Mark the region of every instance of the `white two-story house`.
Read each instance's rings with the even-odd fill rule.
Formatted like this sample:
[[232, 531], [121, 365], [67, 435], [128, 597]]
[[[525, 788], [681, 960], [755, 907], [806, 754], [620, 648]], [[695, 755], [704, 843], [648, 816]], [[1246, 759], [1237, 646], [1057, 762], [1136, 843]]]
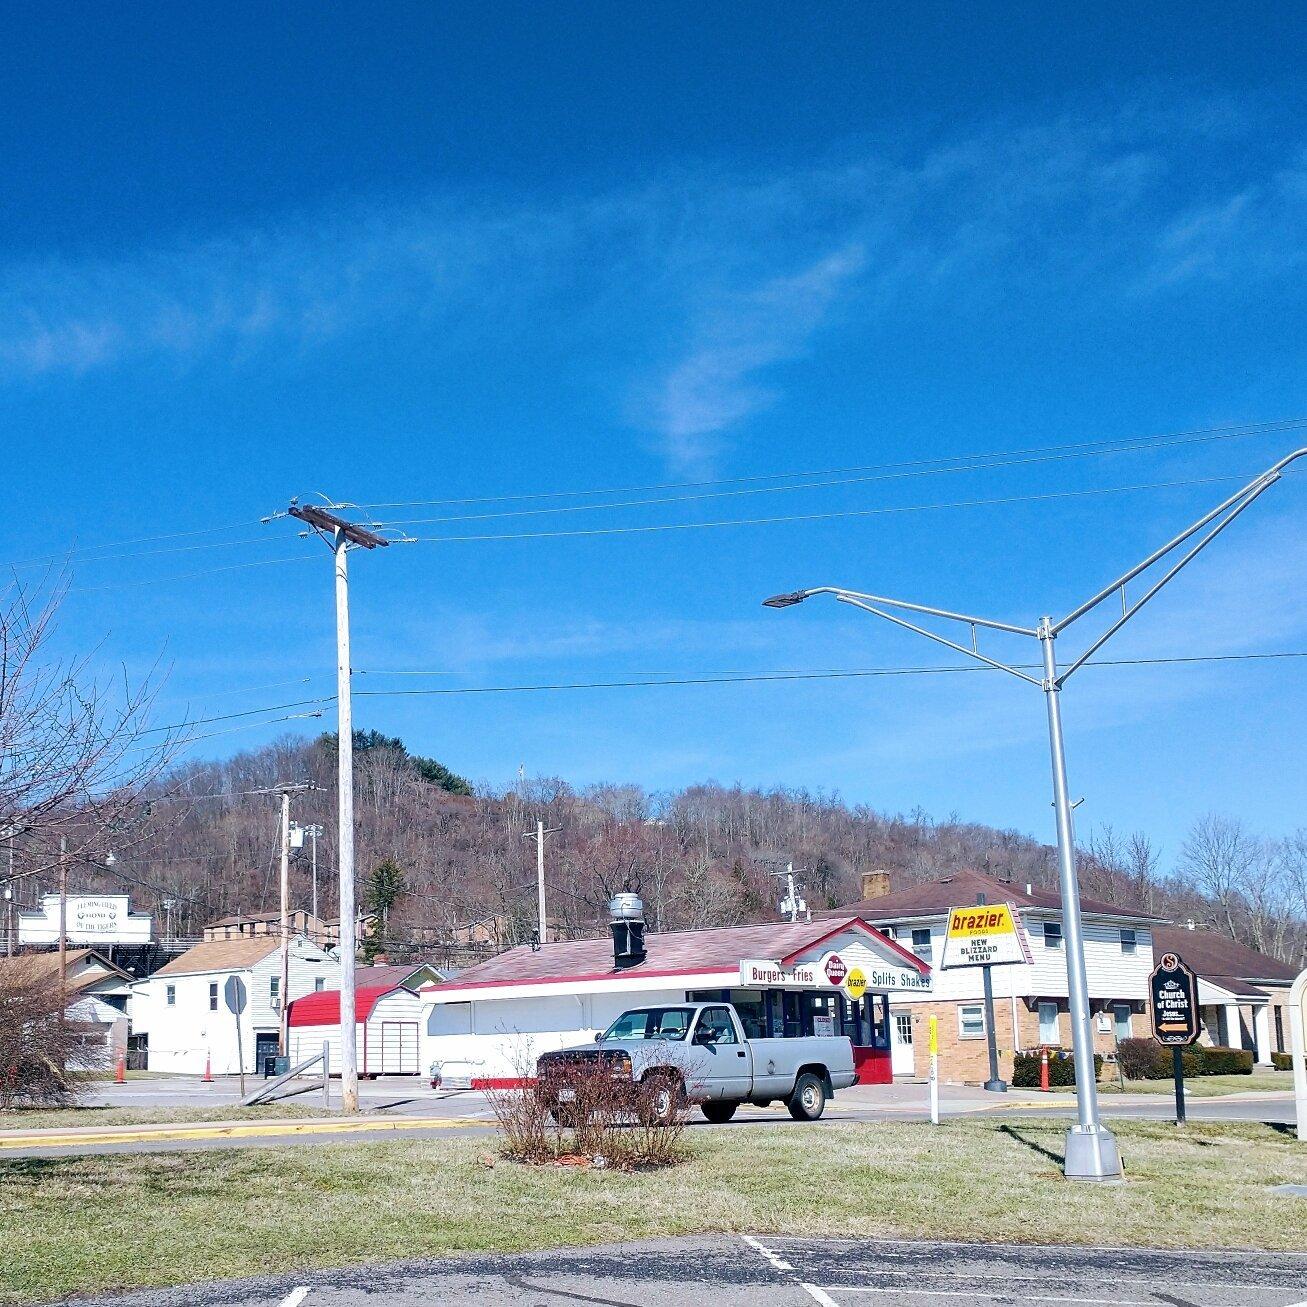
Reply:
[[[339, 962], [302, 933], [290, 937], [288, 996], [281, 995], [280, 939], [268, 935], [205, 940], [132, 987], [133, 1034], [142, 1038], [150, 1071], [202, 1074], [208, 1065], [214, 1074], [236, 1074], [243, 1066], [246, 1073], [262, 1069], [265, 1058], [278, 1052], [283, 1002], [339, 985]], [[244, 1010], [239, 1017], [230, 1011], [225, 999], [226, 981], [234, 975], [242, 981], [247, 996]]]
[[[926, 1051], [927, 1017], [938, 1017], [941, 1078], [955, 1082], [983, 1082], [988, 1076], [988, 1042], [981, 967], [940, 969], [950, 909], [986, 902], [1012, 904], [1025, 932], [1032, 961], [992, 968], [995, 1032], [1002, 1078], [1011, 1078], [1014, 1052], [1045, 1047], [1072, 1047], [1060, 893], [971, 871], [893, 891], [886, 872], [867, 873], [863, 878], [863, 900], [821, 915], [829, 917], [857, 914], [933, 966], [930, 992], [895, 994], [892, 1000], [892, 1063], [896, 1076], [924, 1075], [928, 1068]], [[1117, 1039], [1147, 1034], [1148, 979], [1153, 967], [1152, 929], [1160, 921], [1136, 909], [1082, 898], [1081, 909], [1096, 1053], [1113, 1053]]]

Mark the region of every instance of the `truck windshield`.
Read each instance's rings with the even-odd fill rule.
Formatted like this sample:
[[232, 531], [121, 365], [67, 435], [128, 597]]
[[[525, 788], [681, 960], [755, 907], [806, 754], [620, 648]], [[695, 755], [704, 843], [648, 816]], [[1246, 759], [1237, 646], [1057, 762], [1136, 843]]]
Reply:
[[622, 1014], [603, 1035], [603, 1040], [650, 1040], [683, 1041], [691, 1024], [694, 1009], [686, 1007], [668, 1007], [664, 1008], [635, 1009]]

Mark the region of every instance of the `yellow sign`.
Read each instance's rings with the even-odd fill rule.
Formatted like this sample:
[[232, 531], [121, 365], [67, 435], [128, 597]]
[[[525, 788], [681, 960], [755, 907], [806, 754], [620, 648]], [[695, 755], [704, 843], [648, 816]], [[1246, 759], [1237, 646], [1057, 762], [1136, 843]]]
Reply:
[[1022, 928], [1010, 904], [1002, 903], [953, 908], [950, 913], [941, 968], [1028, 962], [1030, 957]]
[[861, 998], [866, 991], [868, 982], [865, 974], [859, 967], [853, 967], [847, 973], [844, 983], [844, 989], [850, 998], [856, 1000]]
[[928, 1019], [928, 1052], [932, 1056], [938, 1055], [938, 1017], [932, 1014]]

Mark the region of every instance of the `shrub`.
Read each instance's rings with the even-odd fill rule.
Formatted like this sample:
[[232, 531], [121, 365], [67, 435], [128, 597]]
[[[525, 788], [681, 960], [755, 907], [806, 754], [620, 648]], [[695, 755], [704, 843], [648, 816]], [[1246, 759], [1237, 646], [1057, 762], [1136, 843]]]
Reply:
[[1271, 1055], [1272, 1065], [1274, 1069], [1281, 1070], [1292, 1070], [1292, 1055], [1288, 1053], [1273, 1052]]
[[512, 1160], [537, 1165], [561, 1162], [598, 1164], [621, 1170], [640, 1170], [672, 1165], [685, 1158], [680, 1143], [691, 1105], [683, 1095], [674, 1095], [671, 1115], [659, 1119], [652, 1110], [652, 1099], [657, 1087], [650, 1079], [633, 1088], [629, 1080], [614, 1080], [606, 1063], [589, 1065], [580, 1059], [567, 1069], [566, 1084], [575, 1094], [575, 1100], [552, 1109], [553, 1098], [533, 1079], [518, 1088], [490, 1091], [487, 1096], [500, 1130], [502, 1155]]
[[[1012, 1085], [1019, 1088], [1039, 1088], [1041, 1081], [1042, 1050], [1028, 1053], [1017, 1053], [1014, 1058]], [[1060, 1049], [1049, 1049], [1049, 1088], [1074, 1086], [1075, 1081], [1074, 1061], [1071, 1053]], [[1101, 1075], [1103, 1060], [1101, 1055], [1096, 1054], [1094, 1059], [1095, 1077]]]
[[1171, 1077], [1173, 1073], [1173, 1060], [1171, 1049], [1161, 1045], [1151, 1038], [1129, 1038], [1120, 1040], [1118, 1046], [1118, 1057], [1122, 1072], [1126, 1079], [1143, 1080], [1159, 1080]]
[[1251, 1075], [1254, 1067], [1254, 1055], [1252, 1051], [1227, 1047], [1195, 1047], [1193, 1051], [1197, 1053], [1200, 1067], [1196, 1074], [1201, 1075]]
[[29, 958], [20, 957], [7, 962], [0, 972], [0, 1108], [27, 1106], [65, 1106], [74, 1103], [85, 1073], [95, 1065], [95, 1050], [86, 1044], [87, 1025], [68, 1018], [58, 986], [49, 969]]

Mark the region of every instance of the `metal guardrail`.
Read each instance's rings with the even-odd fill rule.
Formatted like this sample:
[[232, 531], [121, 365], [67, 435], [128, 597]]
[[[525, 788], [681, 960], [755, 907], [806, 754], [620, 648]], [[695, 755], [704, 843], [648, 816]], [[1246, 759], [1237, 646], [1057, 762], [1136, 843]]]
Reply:
[[[321, 1088], [324, 1108], [330, 1109], [329, 1045], [324, 1042], [321, 1052], [292, 1067], [284, 1074], [262, 1085], [241, 1099], [240, 1106], [251, 1106], [279, 1099], [297, 1096]], [[321, 1079], [315, 1078], [306, 1084], [290, 1085], [308, 1070], [320, 1062], [322, 1069]]]

